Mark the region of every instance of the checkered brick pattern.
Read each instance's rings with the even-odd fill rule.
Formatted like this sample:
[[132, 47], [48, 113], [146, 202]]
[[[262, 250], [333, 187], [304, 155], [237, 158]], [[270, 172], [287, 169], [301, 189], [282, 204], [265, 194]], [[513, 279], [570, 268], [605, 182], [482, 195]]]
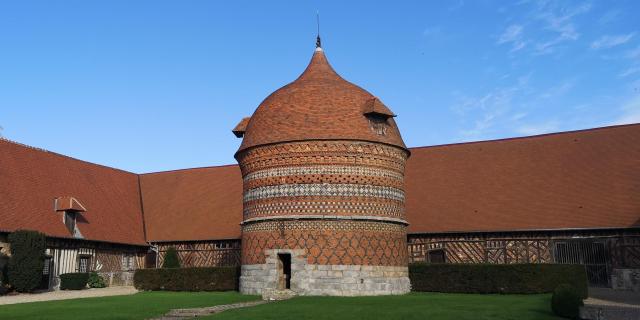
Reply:
[[408, 253], [406, 245], [406, 226], [392, 223], [364, 221], [267, 221], [248, 225], [243, 229], [242, 250], [242, 264], [265, 264], [265, 250], [274, 248], [283, 249], [306, 249], [306, 261], [310, 264], [333, 265], [364, 265], [407, 266]]

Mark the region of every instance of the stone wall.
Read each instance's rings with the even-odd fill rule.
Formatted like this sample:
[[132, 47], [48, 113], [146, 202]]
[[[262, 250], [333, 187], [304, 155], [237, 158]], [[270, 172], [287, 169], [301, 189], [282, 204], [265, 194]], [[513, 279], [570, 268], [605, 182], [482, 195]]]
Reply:
[[278, 249], [268, 250], [265, 264], [243, 265], [241, 270], [240, 291], [245, 294], [262, 294], [266, 291], [278, 289], [279, 271], [277, 253], [291, 253], [291, 290], [297, 294], [315, 296], [321, 295], [342, 296], [357, 296], [403, 294], [410, 292], [410, 284], [408, 276], [408, 268], [404, 266], [374, 266], [352, 265], [326, 265], [308, 264], [305, 255], [305, 249]]
[[105, 281], [108, 286], [133, 286], [133, 281], [134, 271], [122, 271], [120, 272], [97, 272]]
[[628, 290], [636, 292], [640, 292], [640, 269], [613, 269], [611, 282], [613, 290]]

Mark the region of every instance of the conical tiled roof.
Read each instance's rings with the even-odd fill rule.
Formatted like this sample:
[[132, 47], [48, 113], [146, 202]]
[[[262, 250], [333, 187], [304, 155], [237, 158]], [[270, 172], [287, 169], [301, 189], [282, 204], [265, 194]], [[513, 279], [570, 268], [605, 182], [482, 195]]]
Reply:
[[[250, 119], [239, 151], [255, 146], [282, 142], [312, 140], [358, 140], [378, 142], [406, 148], [393, 118], [377, 118], [368, 113], [372, 102], [378, 99], [365, 90], [345, 80], [334, 71], [321, 48], [317, 48], [306, 70], [293, 82], [275, 91], [262, 102]], [[391, 111], [385, 107], [386, 111], [392, 115]], [[379, 130], [382, 124], [385, 130]]]

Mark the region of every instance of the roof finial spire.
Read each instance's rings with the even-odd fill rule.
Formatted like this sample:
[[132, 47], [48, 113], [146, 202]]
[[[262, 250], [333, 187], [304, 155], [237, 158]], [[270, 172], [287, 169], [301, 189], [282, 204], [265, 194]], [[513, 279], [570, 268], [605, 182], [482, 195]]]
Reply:
[[319, 11], [317, 11], [317, 31], [316, 46], [317, 50], [319, 47], [321, 50], [321, 45], [320, 30], [319, 15]]

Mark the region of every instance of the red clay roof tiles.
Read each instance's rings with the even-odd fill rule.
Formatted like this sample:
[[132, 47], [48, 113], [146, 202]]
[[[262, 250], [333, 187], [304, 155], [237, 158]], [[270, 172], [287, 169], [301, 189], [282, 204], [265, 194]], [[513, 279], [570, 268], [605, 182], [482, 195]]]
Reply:
[[410, 233], [528, 230], [574, 228], [617, 228], [640, 227], [640, 124], [519, 138], [438, 146], [411, 149], [412, 154], [406, 170], [406, 206]]
[[[531, 230], [577, 228], [617, 228], [640, 227], [640, 124], [520, 138], [417, 148], [412, 148], [406, 172], [406, 208], [410, 233]], [[53, 200], [61, 195], [72, 195], [81, 201], [88, 211], [80, 214], [87, 221], [77, 223], [86, 239], [121, 243], [144, 244], [137, 175], [89, 163], [0, 139], [0, 230], [11, 231], [20, 228], [36, 229], [55, 237], [72, 237], [64, 226], [60, 213], [55, 212]], [[237, 165], [143, 174], [139, 176], [145, 213], [147, 240], [152, 242], [193, 240], [236, 239], [240, 237], [239, 223], [242, 219], [242, 179]]]
[[77, 226], [85, 239], [118, 243], [145, 244], [141, 207], [139, 200], [138, 186], [136, 174], [94, 164], [0, 139], [0, 230], [11, 231], [18, 229], [28, 229], [37, 230], [54, 237], [72, 237], [62, 221], [62, 212], [55, 212], [54, 199], [63, 195], [71, 195], [81, 200], [86, 209], [77, 220]]
[[76, 198], [68, 196], [63, 196], [65, 197], [58, 197], [54, 200], [55, 206], [55, 210], [58, 211], [71, 211], [84, 212], [87, 210], [86, 209]]
[[187, 240], [234, 239], [240, 238], [240, 224], [242, 220], [242, 179], [238, 165], [181, 170], [146, 174], [140, 176], [147, 230], [147, 240], [153, 242]]
[[316, 50], [307, 68], [298, 79], [274, 92], [263, 101], [252, 116], [249, 122], [239, 151], [254, 146], [273, 143], [292, 141], [326, 139], [349, 139], [380, 142], [406, 148], [393, 118], [387, 120], [389, 127], [385, 135], [381, 135], [372, 130], [368, 119], [363, 114], [367, 102], [374, 98], [369, 92], [341, 78], [333, 69], [328, 62], [322, 50]]
[[250, 119], [250, 117], [244, 117], [236, 126], [232, 131], [236, 137], [240, 138], [243, 137], [246, 131], [246, 128]]

